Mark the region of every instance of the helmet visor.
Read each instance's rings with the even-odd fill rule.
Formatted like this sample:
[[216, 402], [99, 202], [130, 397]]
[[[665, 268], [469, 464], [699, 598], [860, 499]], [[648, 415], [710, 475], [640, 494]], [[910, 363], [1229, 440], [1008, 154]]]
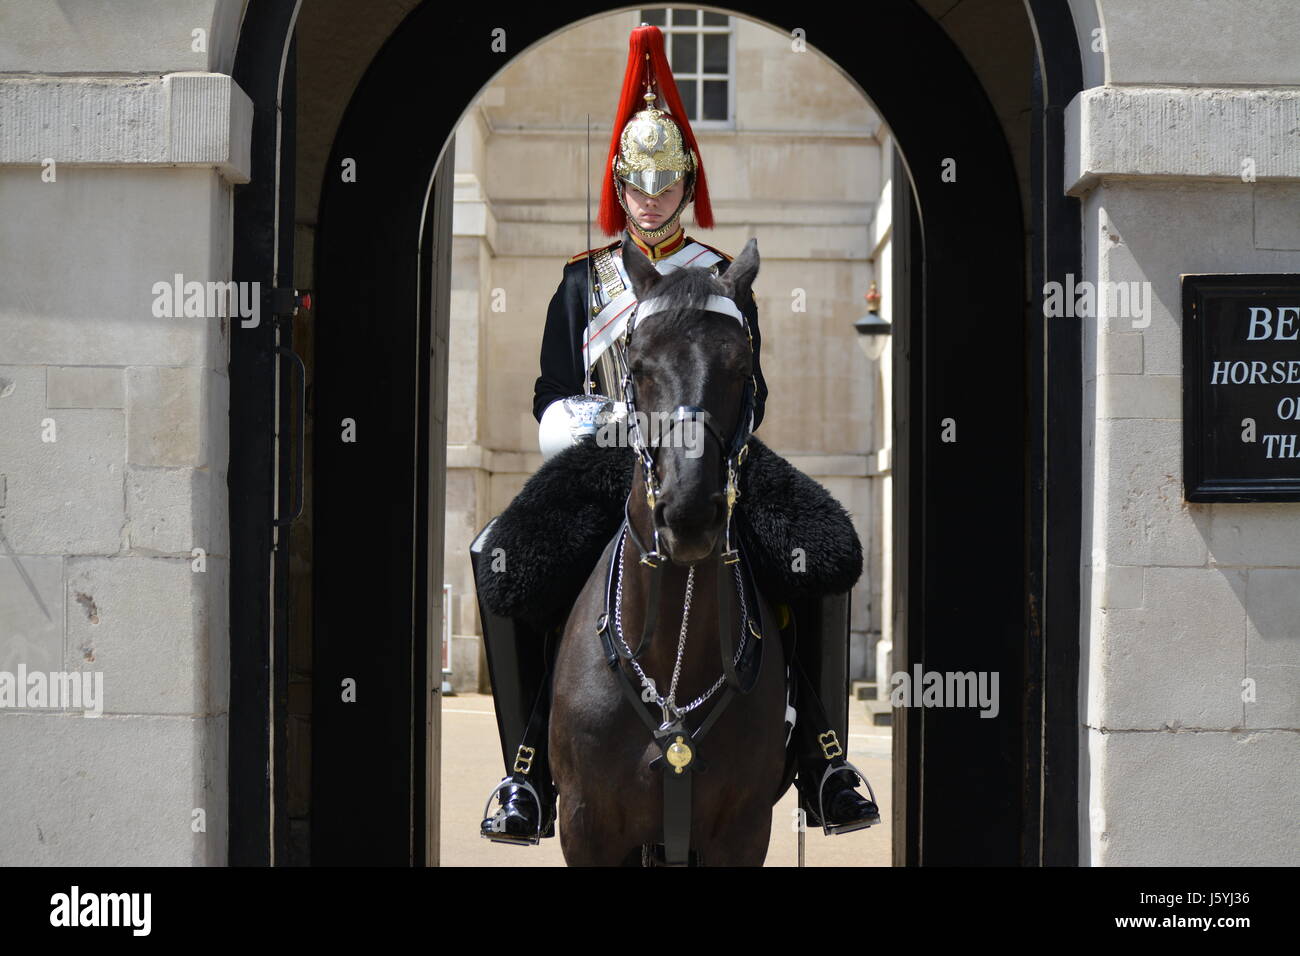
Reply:
[[630, 170], [620, 175], [620, 179], [634, 186], [639, 190], [649, 196], [656, 197], [663, 193], [684, 177], [685, 173], [679, 170], [663, 169], [645, 169], [643, 170]]

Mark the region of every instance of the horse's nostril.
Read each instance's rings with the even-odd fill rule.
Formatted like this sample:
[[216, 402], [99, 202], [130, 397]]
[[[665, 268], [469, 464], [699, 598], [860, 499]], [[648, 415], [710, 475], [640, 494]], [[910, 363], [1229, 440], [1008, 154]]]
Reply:
[[656, 510], [659, 519], [662, 525], [679, 529], [695, 527], [706, 517], [702, 514], [698, 502], [693, 506], [688, 502], [673, 501], [663, 505], [659, 505]]
[[679, 530], [694, 529], [702, 531], [706, 529], [715, 529], [725, 523], [726, 513], [726, 497], [724, 493], [714, 492], [701, 497], [681, 499], [674, 494], [657, 503], [654, 512], [655, 521], [662, 527], [671, 527]]

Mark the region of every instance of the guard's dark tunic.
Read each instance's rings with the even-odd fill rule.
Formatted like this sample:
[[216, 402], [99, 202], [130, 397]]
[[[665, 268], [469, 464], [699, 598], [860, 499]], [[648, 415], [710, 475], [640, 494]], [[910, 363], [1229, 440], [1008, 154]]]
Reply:
[[[588, 298], [586, 294], [588, 265], [584, 254], [575, 257], [566, 264], [561, 281], [549, 305], [540, 354], [540, 374], [535, 384], [534, 414], [539, 423], [546, 408], [554, 401], [583, 393], [582, 345], [587, 322]], [[757, 387], [754, 408], [754, 428], [761, 423], [768, 391], [760, 365], [761, 338], [756, 305], [752, 295], [736, 303], [748, 321], [753, 340], [753, 365]], [[715, 249], [724, 259], [717, 264], [719, 274], [724, 273], [732, 258]], [[622, 237], [606, 248], [618, 246], [629, 235], [625, 229]], [[687, 236], [684, 245], [696, 241]]]

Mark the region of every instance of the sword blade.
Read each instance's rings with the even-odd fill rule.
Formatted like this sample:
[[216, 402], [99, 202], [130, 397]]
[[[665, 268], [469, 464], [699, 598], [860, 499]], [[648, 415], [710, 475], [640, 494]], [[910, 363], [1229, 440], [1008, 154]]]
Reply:
[[[588, 253], [586, 259], [586, 293], [585, 300], [586, 310], [587, 340], [591, 341], [591, 323], [594, 306], [594, 291], [592, 279], [591, 248], [591, 193], [590, 170], [590, 149], [591, 143], [590, 114], [587, 114], [586, 125], [587, 140], [586, 145], [585, 175], [586, 185], [586, 232]], [[592, 392], [590, 369], [584, 349], [582, 362], [583, 374], [584, 394], [590, 396]]]

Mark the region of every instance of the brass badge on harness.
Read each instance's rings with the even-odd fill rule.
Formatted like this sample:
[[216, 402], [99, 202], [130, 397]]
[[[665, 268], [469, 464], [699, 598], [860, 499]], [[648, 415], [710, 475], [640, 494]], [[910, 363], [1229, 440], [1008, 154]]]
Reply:
[[665, 750], [665, 757], [668, 763], [675, 768], [675, 772], [679, 774], [683, 772], [685, 767], [691, 763], [694, 754], [682, 735], [678, 735], [675, 741]]

